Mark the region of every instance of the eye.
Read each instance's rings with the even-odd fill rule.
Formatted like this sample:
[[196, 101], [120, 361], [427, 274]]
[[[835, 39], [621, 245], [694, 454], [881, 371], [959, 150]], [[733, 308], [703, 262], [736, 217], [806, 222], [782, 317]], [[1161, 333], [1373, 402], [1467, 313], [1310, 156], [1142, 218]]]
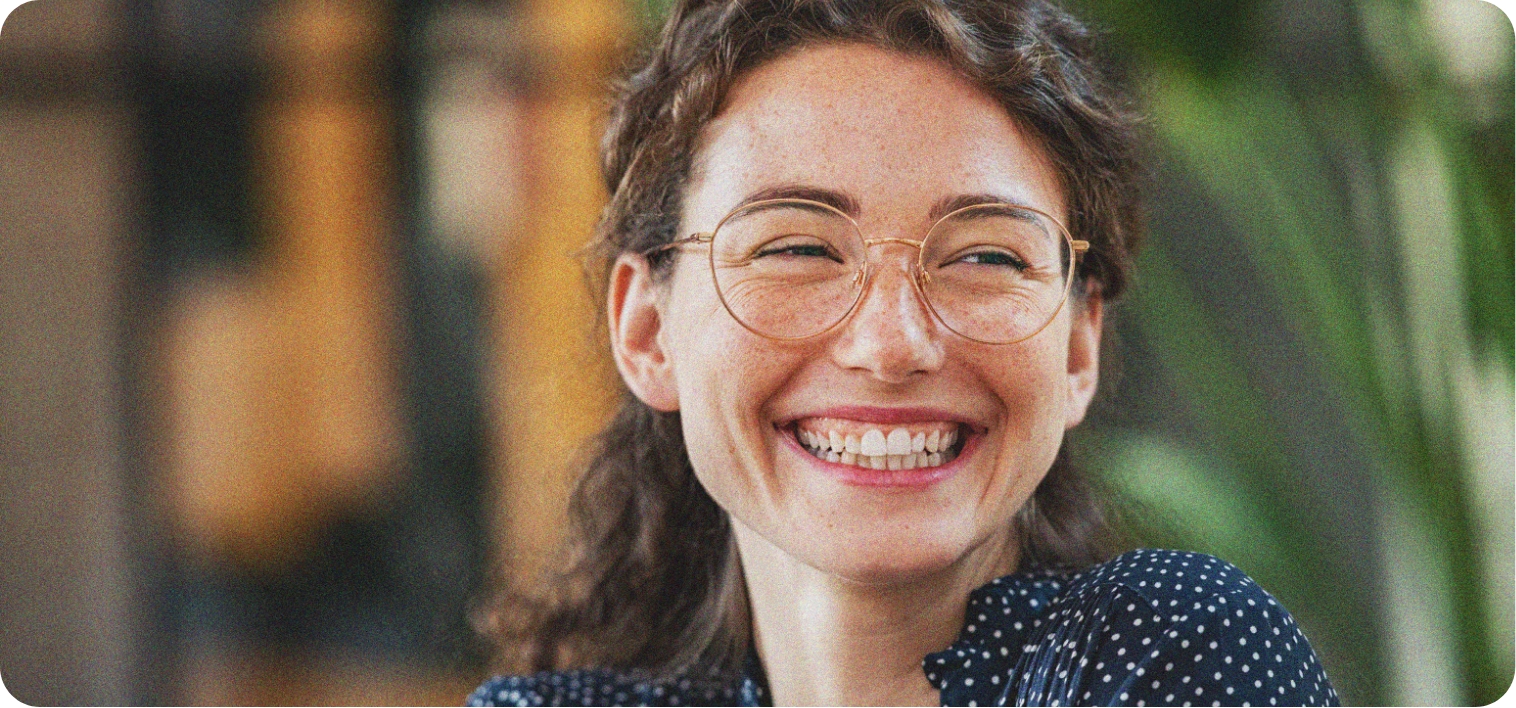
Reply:
[[787, 255], [811, 257], [831, 257], [830, 251], [825, 246], [817, 245], [796, 245], [792, 246], [771, 247], [763, 249], [756, 256], [761, 257], [775, 255]]
[[840, 263], [844, 260], [827, 244], [810, 238], [803, 239], [794, 237], [786, 237], [773, 240], [762, 247], [754, 254], [754, 258], [777, 257], [816, 258], [825, 258]]
[[1024, 271], [1030, 267], [1028, 263], [1014, 253], [1008, 251], [995, 249], [982, 249], [961, 254], [952, 261], [976, 265], [982, 265], [998, 267], [1009, 267]]

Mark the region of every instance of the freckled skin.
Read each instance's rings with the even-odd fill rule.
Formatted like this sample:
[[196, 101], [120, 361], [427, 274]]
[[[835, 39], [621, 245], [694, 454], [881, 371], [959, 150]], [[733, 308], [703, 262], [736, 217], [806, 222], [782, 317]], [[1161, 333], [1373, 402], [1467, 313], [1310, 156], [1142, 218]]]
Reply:
[[[1081, 418], [1085, 401], [1070, 400], [1069, 344], [1071, 331], [1082, 319], [1068, 306], [1046, 330], [1024, 343], [997, 346], [974, 343], [949, 332], [925, 309], [905, 274], [916, 255], [913, 248], [890, 245], [876, 249], [885, 261], [869, 292], [844, 326], [809, 341], [779, 343], [753, 335], [730, 318], [716, 296], [699, 250], [684, 254], [665, 301], [664, 330], [692, 461], [703, 484], [736, 520], [809, 565], [850, 578], [876, 580], [940, 571], [978, 548], [1005, 548], [1011, 519], [1053, 461], [1064, 430]], [[859, 225], [868, 237], [921, 238], [932, 225], [927, 210], [942, 197], [975, 193], [1001, 194], [1064, 219], [1064, 195], [1044, 154], [991, 98], [938, 63], [859, 46], [828, 46], [791, 55], [759, 68], [738, 81], [717, 119], [707, 127], [683, 214], [683, 233], [708, 230], [746, 194], [788, 182], [853, 194], [860, 203]], [[848, 487], [813, 471], [781, 445], [772, 421], [830, 405], [933, 406], [965, 413], [989, 428], [966, 470], [927, 490], [902, 493]]]

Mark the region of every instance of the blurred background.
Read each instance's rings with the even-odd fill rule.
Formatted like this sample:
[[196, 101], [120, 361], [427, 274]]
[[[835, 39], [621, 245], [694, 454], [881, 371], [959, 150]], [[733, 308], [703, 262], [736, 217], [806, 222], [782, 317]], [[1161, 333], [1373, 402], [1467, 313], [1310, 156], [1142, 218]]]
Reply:
[[[608, 79], [662, 19], [667, 0], [36, 0], [15, 11], [0, 30], [0, 676], [13, 696], [32, 704], [458, 704], [488, 672], [489, 647], [471, 629], [489, 579], [499, 572], [531, 577], [558, 537], [574, 451], [607, 415], [616, 382], [594, 336], [594, 312], [575, 259], [603, 203], [594, 160]], [[1076, 459], [1110, 487], [1138, 543], [1209, 551], [1237, 563], [1292, 608], [1349, 704], [1485, 704], [1507, 692], [1513, 665], [1513, 134], [1512, 23], [1479, 0], [1077, 0], [1073, 7], [1104, 30], [1142, 93], [1155, 139], [1151, 234], [1132, 297], [1115, 311], [1116, 355], [1099, 408], [1071, 442]]]

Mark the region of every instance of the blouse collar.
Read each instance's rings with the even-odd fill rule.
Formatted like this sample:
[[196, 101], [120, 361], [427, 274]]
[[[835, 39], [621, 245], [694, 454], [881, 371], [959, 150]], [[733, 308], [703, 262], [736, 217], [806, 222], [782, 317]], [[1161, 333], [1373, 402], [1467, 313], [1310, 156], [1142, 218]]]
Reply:
[[[1042, 624], [1048, 607], [1064, 588], [1069, 579], [1052, 571], [1038, 570], [1018, 573], [995, 579], [970, 594], [963, 627], [957, 640], [944, 650], [927, 655], [923, 660], [923, 669], [928, 680], [940, 690], [943, 705], [967, 705], [984, 694], [997, 695], [1006, 687], [998, 685], [1020, 658], [1020, 649]], [[987, 684], [975, 688], [975, 680]]]
[[[943, 705], [967, 705], [972, 697], [987, 692], [1000, 693], [995, 686], [1014, 664], [1020, 653], [1009, 650], [1026, 644], [1025, 638], [1042, 625], [1042, 618], [1051, 602], [1063, 589], [1069, 579], [1052, 571], [1037, 570], [1022, 572], [998, 578], [972, 592], [969, 597], [964, 624], [956, 641], [944, 650], [926, 655], [922, 662], [926, 677], [940, 692]], [[771, 699], [764, 670], [755, 651], [750, 651], [738, 690], [739, 706], [771, 706]], [[990, 683], [973, 692], [975, 678]]]

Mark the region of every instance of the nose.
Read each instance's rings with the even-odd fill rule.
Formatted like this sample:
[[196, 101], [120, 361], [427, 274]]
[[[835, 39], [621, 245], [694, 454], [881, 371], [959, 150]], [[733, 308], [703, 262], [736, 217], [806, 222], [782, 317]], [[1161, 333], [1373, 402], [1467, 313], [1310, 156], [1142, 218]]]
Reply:
[[930, 373], [941, 368], [945, 356], [940, 325], [921, 297], [913, 281], [914, 250], [901, 247], [901, 257], [889, 259], [872, 267], [859, 302], [832, 346], [833, 360], [843, 368], [867, 372], [876, 379], [891, 384], [904, 383], [917, 374]]

